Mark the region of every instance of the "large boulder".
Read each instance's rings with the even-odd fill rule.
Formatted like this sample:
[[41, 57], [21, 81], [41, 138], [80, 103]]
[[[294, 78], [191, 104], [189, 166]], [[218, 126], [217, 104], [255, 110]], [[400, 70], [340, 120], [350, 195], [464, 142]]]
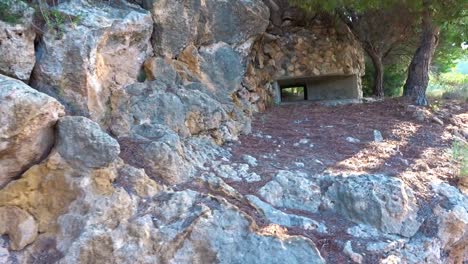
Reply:
[[167, 126], [183, 138], [196, 135], [210, 135], [219, 143], [236, 137], [244, 127], [243, 123], [239, 121], [244, 117], [243, 113], [236, 116], [236, 107], [232, 101], [231, 95], [240, 85], [241, 77], [243, 73], [238, 55], [228, 46], [224, 44], [219, 46], [227, 52], [214, 52], [210, 56], [206, 56], [209, 60], [205, 61], [203, 57], [196, 54], [197, 58], [201, 60], [202, 68], [207, 69], [215, 68], [217, 71], [210, 70], [206, 73], [199, 71], [192, 74], [192, 81], [184, 80], [176, 70], [173, 64], [180, 67], [183, 63], [161, 58], [150, 58], [145, 63], [145, 71], [149, 80], [143, 83], [136, 83], [128, 86], [113, 95], [112, 100], [112, 123], [110, 127], [112, 133], [118, 136], [128, 135], [133, 127], [145, 124], [155, 124]]
[[144, 1], [143, 6], [151, 11], [155, 24], [155, 29], [153, 39], [154, 50], [160, 55], [164, 55], [170, 57], [176, 57], [188, 45], [193, 44], [197, 47], [218, 42], [224, 42], [231, 45], [238, 45], [245, 42], [250, 38], [260, 34], [264, 32], [268, 25], [269, 11], [268, 7], [259, 0], [224, 1], [214, 0], [203, 1], [199, 0], [192, 1], [174, 0], [153, 1]]
[[119, 140], [122, 146], [122, 152], [121, 157], [129, 164], [136, 167], [145, 169], [146, 173], [153, 178], [158, 179], [166, 183], [173, 184], [185, 181], [193, 174], [193, 166], [187, 162], [184, 156], [183, 146], [180, 137], [170, 129], [163, 125], [151, 124], [143, 124], [133, 128], [132, 133], [128, 136], [120, 137]]
[[68, 116], [61, 119], [58, 124], [58, 137], [56, 149], [61, 156], [76, 167], [95, 168], [105, 167], [118, 158], [120, 151], [120, 146], [116, 140], [101, 130], [98, 124], [84, 117], [74, 116]]
[[51, 95], [63, 103], [70, 113], [89, 117], [103, 125], [109, 112], [110, 97], [112, 93], [126, 85], [137, 82], [143, 62], [153, 52], [149, 42], [152, 32], [152, 22], [151, 15], [146, 11], [138, 7], [123, 3], [112, 5], [105, 3], [89, 3], [84, 0], [75, 0], [62, 3], [56, 7], [56, 11], [67, 17], [80, 17], [76, 26], [66, 21], [59, 32], [49, 28], [45, 33], [38, 47], [38, 60], [33, 75], [32, 86], [39, 90]]
[[63, 106], [55, 99], [33, 89], [22, 82], [2, 75], [0, 75], [0, 181], [0, 188], [11, 180], [19, 175], [34, 164], [45, 158], [54, 144], [54, 132], [53, 128], [56, 122], [64, 113]]
[[[32, 71], [35, 64], [36, 57], [35, 56], [34, 41], [36, 35], [33, 28], [33, 23], [34, 9], [30, 7], [25, 3], [21, 1], [0, 1], [0, 9], [3, 9], [0, 18], [0, 73], [11, 77], [25, 81], [29, 80]], [[4, 14], [4, 12], [8, 12], [8, 14]]]
[[[94, 261], [105, 263], [234, 263], [248, 263], [325, 263], [313, 242], [307, 238], [291, 236], [275, 232], [283, 230], [277, 226], [269, 226], [263, 229], [249, 223], [249, 219], [242, 211], [220, 199], [189, 190], [176, 192], [170, 191], [162, 192], [150, 199], [150, 203], [144, 202], [136, 205], [133, 197], [123, 194], [119, 190], [112, 196], [112, 202], [106, 202], [100, 197], [95, 196], [86, 216], [87, 221], [79, 221], [85, 224], [74, 243], [70, 244], [61, 263], [88, 263]], [[119, 213], [119, 220], [114, 228], [105, 223], [111, 218], [110, 212]], [[73, 218], [82, 218], [84, 216], [70, 213], [62, 218], [71, 223]], [[115, 200], [120, 196], [122, 200]]]
[[437, 232], [437, 237], [440, 239], [442, 248], [448, 252], [451, 260], [455, 263], [461, 263], [468, 258], [468, 196], [464, 195], [456, 188], [445, 183], [440, 184], [433, 184], [432, 187], [440, 196], [444, 198], [446, 202], [438, 205], [434, 208], [434, 214], [437, 218], [438, 229]]
[[413, 191], [399, 179], [382, 175], [358, 175], [335, 179], [333, 184], [329, 188], [326, 194], [335, 211], [356, 222], [370, 225], [385, 233], [397, 234], [406, 237], [411, 237], [417, 232], [421, 223], [417, 220], [418, 207]]
[[294, 209], [306, 211], [314, 213], [318, 210], [321, 203], [321, 197], [322, 195], [320, 186], [316, 181], [309, 179], [307, 174], [298, 172], [280, 171], [273, 179], [259, 190], [259, 194], [263, 197], [263, 199], [274, 206], [290, 209]]

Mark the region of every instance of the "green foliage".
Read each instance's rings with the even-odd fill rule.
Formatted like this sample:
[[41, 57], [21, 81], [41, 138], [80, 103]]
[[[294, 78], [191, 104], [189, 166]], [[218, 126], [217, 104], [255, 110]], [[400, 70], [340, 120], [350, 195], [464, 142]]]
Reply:
[[16, 24], [20, 22], [23, 15], [24, 10], [27, 8], [27, 5], [22, 5], [16, 0], [0, 0], [0, 20], [11, 24]]
[[468, 101], [468, 75], [455, 72], [451, 72], [447, 73], [442, 73], [437, 75], [432, 73], [431, 77], [427, 92], [428, 96], [435, 98], [452, 99], [456, 99], [461, 100]]
[[[34, 9], [36, 17], [43, 21], [47, 28], [57, 30], [60, 34], [64, 29], [64, 25], [68, 23], [76, 24], [80, 22], [81, 18], [80, 16], [71, 16], [63, 13], [56, 9], [53, 5], [49, 5], [45, 0], [36, 0], [28, 1], [29, 5], [25, 2], [18, 0], [0, 0], [0, 20], [4, 21], [11, 24], [16, 24], [21, 22], [22, 18], [25, 14], [26, 10], [31, 7]], [[36, 27], [38, 29], [41, 27], [37, 24]]]
[[71, 16], [62, 12], [54, 7], [49, 5], [45, 0], [37, 0], [31, 5], [35, 10], [36, 14], [44, 23], [48, 29], [52, 29], [57, 31], [60, 37], [64, 31], [66, 24], [70, 23], [74, 25], [78, 24], [81, 20], [81, 16]]
[[363, 0], [359, 1], [353, 0], [289, 0], [289, 2], [307, 11], [319, 11], [332, 12], [337, 9], [342, 8], [350, 8], [358, 12], [375, 9], [388, 8], [396, 4], [405, 4], [412, 7], [416, 7], [418, 1], [392, 0]]
[[438, 73], [443, 73], [451, 71], [452, 68], [455, 67], [459, 60], [464, 58], [468, 58], [468, 49], [463, 49], [462, 46], [463, 43], [468, 40], [468, 14], [464, 14], [466, 15], [447, 22], [442, 24], [441, 28], [441, 32], [439, 44], [434, 57], [433, 65], [435, 66]]
[[[373, 12], [377, 10], [392, 8], [396, 8], [402, 10], [410, 10], [415, 17], [416, 21], [421, 21], [424, 14], [430, 14], [431, 18], [441, 29], [439, 45], [433, 60], [438, 72], [447, 72], [453, 67], [457, 59], [466, 54], [467, 50], [463, 51], [460, 47], [462, 42], [468, 40], [468, 1], [464, 0], [365, 0], [361, 1], [349, 0], [288, 0], [293, 4], [307, 11], [312, 12], [323, 11], [333, 13], [339, 13], [343, 10], [351, 10], [357, 13]], [[403, 65], [407, 67], [406, 61], [402, 61], [391, 65], [386, 65], [385, 70], [390, 72], [384, 72], [384, 84], [386, 95], [394, 95], [399, 94], [400, 85], [402, 78], [406, 77], [403, 70]], [[363, 80], [365, 91], [367, 94], [372, 83], [373, 71], [372, 67], [368, 67], [365, 79]], [[392, 26], [382, 21], [376, 21], [382, 30], [386, 28], [392, 28]], [[406, 44], [410, 44], [411, 40], [406, 40]], [[386, 43], [386, 41], [381, 41], [375, 44], [382, 43]], [[421, 32], [422, 28], [418, 30]]]
[[[393, 97], [401, 96], [402, 94], [403, 86], [407, 76], [407, 63], [404, 62], [400, 63], [396, 63], [385, 66], [384, 77], [384, 92], [386, 96]], [[366, 71], [365, 75], [362, 80], [363, 90], [364, 96], [373, 96], [374, 68], [370, 60], [366, 59]]]
[[456, 163], [460, 164], [459, 178], [460, 177], [468, 177], [468, 144], [464, 142], [459, 141], [455, 141], [452, 146], [452, 156]]
[[76, 23], [74, 19], [65, 15], [59, 11], [55, 9], [45, 9], [41, 11], [42, 18], [43, 18], [48, 28], [56, 29], [56, 30], [60, 31], [64, 30], [64, 25], [68, 22]]

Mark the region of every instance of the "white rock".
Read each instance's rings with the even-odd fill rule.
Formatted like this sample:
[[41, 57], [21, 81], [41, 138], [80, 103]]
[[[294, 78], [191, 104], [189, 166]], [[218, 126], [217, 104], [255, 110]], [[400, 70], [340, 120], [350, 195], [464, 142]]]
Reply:
[[359, 139], [351, 137], [347, 137], [346, 140], [347, 142], [352, 143], [360, 143], [361, 141]]
[[257, 166], [257, 159], [252, 156], [248, 155], [246, 155], [246, 154], [242, 156], [243, 161], [247, 163], [248, 164], [253, 167]]
[[380, 142], [384, 141], [383, 137], [380, 131], [378, 130], [374, 130], [373, 133], [374, 137], [374, 141], [376, 142]]

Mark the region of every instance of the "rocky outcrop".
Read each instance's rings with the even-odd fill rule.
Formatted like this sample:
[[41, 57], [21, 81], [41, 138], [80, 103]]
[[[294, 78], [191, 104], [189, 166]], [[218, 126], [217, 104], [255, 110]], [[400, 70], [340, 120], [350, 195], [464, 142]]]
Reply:
[[[38, 58], [31, 83], [37, 91], [17, 80], [0, 76], [0, 130], [0, 188], [0, 229], [0, 263], [279, 263], [372, 262], [433, 263], [466, 259], [467, 230], [466, 197], [448, 185], [433, 186], [434, 197], [433, 219], [428, 218], [412, 189], [401, 180], [384, 175], [319, 175], [307, 173], [304, 162], [294, 162], [295, 171], [287, 167], [277, 170], [275, 164], [263, 171], [261, 163], [277, 154], [285, 141], [261, 135], [261, 140], [274, 140], [276, 149], [262, 157], [245, 155], [235, 161], [230, 146], [241, 134], [250, 132], [253, 113], [264, 108], [271, 101], [272, 82], [278, 79], [311, 76], [350, 75], [361, 76], [363, 72], [362, 50], [347, 28], [332, 24], [321, 14], [308, 21], [306, 15], [281, 0], [130, 1], [140, 4], [70, 0], [51, 7], [56, 14], [68, 17], [59, 27], [45, 29], [38, 42], [36, 54]], [[308, 138], [295, 144], [315, 147]], [[5, 74], [25, 80], [17, 70]], [[8, 66], [18, 63], [6, 56]], [[64, 107], [70, 115], [63, 118]], [[0, 73], [4, 69], [0, 57]]]
[[70, 21], [66, 20], [58, 32], [54, 29], [47, 29], [38, 47], [38, 60], [33, 74], [32, 83], [33, 87], [56, 98], [65, 105], [68, 112], [72, 114], [87, 116], [101, 124], [106, 124], [105, 120], [109, 113], [110, 96], [117, 90], [126, 85], [137, 82], [143, 62], [152, 52], [149, 40], [153, 29], [151, 15], [146, 11], [137, 7], [122, 3], [117, 5], [109, 5], [105, 3], [89, 3], [84, 0], [75, 0], [61, 3], [55, 8], [58, 13], [68, 17], [78, 17], [76, 26]]
[[263, 33], [268, 25], [269, 10], [260, 0], [248, 1], [243, 0], [239, 1], [220, 1], [212, 0], [204, 1], [196, 0], [187, 2], [180, 0], [173, 1], [166, 0], [162, 1], [143, 1], [143, 6], [151, 11], [155, 24], [155, 29], [153, 37], [154, 51], [160, 55], [172, 58], [177, 57], [184, 48], [192, 44], [198, 47], [220, 42], [230, 45], [238, 45], [244, 43], [249, 39]]
[[420, 224], [417, 218], [418, 208], [415, 198], [411, 189], [398, 179], [380, 175], [362, 175], [350, 176], [343, 178], [335, 176], [317, 176], [312, 178], [305, 173], [286, 171], [280, 171], [274, 178], [259, 190], [259, 194], [269, 203], [277, 207], [316, 213], [320, 210], [331, 210], [355, 222], [372, 226], [384, 233], [401, 235], [407, 237], [411, 237], [418, 231]]
[[326, 194], [329, 198], [335, 210], [356, 222], [371, 225], [385, 233], [398, 234], [407, 237], [411, 237], [418, 231], [420, 224], [417, 218], [418, 208], [413, 192], [401, 180], [380, 175], [373, 176], [354, 176], [337, 179], [329, 188]]
[[61, 119], [58, 124], [58, 138], [56, 148], [59, 154], [65, 159], [78, 168], [99, 168], [106, 167], [115, 160], [117, 159], [120, 152], [120, 147], [117, 141], [101, 130], [98, 124], [84, 117], [73, 117], [69, 116]]
[[454, 263], [458, 263], [462, 262], [468, 258], [468, 197], [459, 192], [456, 188], [444, 183], [442, 184], [434, 184], [433, 187], [438, 194], [448, 200], [448, 204], [440, 204], [434, 209], [434, 213], [437, 218], [438, 229], [437, 236], [440, 239], [442, 248], [447, 251]]
[[8, 16], [4, 17], [0, 17], [0, 54], [2, 54], [0, 58], [0, 74], [6, 75], [24, 81], [28, 81], [36, 61], [34, 42], [36, 35], [33, 26], [34, 9], [30, 7], [25, 3], [21, 1], [4, 1], [2, 7], [6, 9], [2, 12], [8, 12]]
[[64, 114], [64, 110], [61, 104], [53, 98], [38, 92], [20, 81], [1, 75], [0, 76], [0, 121], [1, 125], [0, 130], [0, 188], [16, 177], [17, 177], [27, 169], [47, 156], [54, 143], [54, 133], [53, 129], [58, 118]]
[[[274, 263], [280, 263], [287, 261], [293, 263], [324, 263], [312, 241], [297, 237], [281, 237], [275, 233], [265, 234], [261, 230], [251, 231], [249, 219], [234, 207], [216, 199], [193, 191], [186, 191], [176, 192], [170, 191], [162, 192], [150, 199], [150, 203], [146, 202], [136, 207], [135, 199], [139, 199], [116, 190], [115, 194], [108, 198], [116, 202], [110, 203], [104, 203], [103, 197], [95, 197], [86, 220], [80, 223], [92, 222], [104, 229], [91, 228], [84, 225], [84, 231], [74, 243], [70, 244], [67, 255], [61, 261], [65, 263], [86, 263], [90, 261], [97, 261], [123, 263], [135, 262], [140, 263], [233, 263], [240, 257], [248, 263], [253, 263], [259, 260], [263, 262]], [[78, 215], [69, 214], [62, 217], [62, 224], [71, 223], [73, 219], [83, 217]], [[119, 212], [119, 223], [112, 223], [110, 214]], [[104, 215], [99, 215], [98, 210], [105, 211]], [[124, 245], [118, 242], [125, 241]], [[105, 228], [109, 231], [104, 232]]]
[[262, 197], [268, 202], [273, 205], [279, 207], [302, 210], [316, 213], [321, 203], [321, 199], [322, 193], [319, 185], [316, 181], [308, 179], [308, 175], [303, 173], [296, 173], [288, 171], [281, 171], [274, 177], [275, 178], [258, 191]]

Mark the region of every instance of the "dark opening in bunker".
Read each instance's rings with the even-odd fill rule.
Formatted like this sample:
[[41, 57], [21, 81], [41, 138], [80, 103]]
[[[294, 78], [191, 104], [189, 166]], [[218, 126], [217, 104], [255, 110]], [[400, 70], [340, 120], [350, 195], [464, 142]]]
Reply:
[[331, 100], [354, 99], [359, 99], [360, 97], [359, 86], [357, 76], [353, 75], [328, 75], [326, 76], [318, 76], [294, 78], [286, 78], [277, 80], [277, 88], [278, 98], [280, 102], [297, 102], [306, 100], [309, 101], [324, 101]]
[[293, 85], [295, 86], [291, 86], [281, 87], [281, 101], [284, 102], [291, 102], [302, 101], [307, 100], [307, 90], [305, 85]]

